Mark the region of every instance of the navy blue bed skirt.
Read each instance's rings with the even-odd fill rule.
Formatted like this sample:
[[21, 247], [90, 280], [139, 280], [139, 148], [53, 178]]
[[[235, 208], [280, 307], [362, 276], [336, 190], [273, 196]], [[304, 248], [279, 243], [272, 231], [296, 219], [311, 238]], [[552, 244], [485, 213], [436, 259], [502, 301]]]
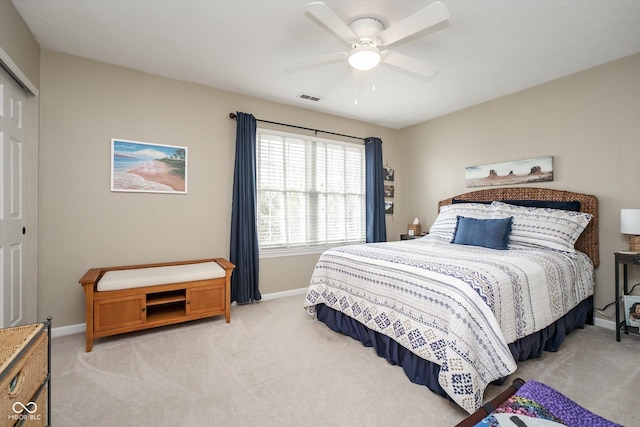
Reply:
[[[440, 366], [421, 358], [403, 347], [392, 339], [368, 328], [356, 320], [323, 304], [318, 304], [317, 309], [317, 318], [326, 324], [333, 330], [356, 339], [366, 346], [374, 348], [378, 356], [385, 358], [391, 364], [401, 366], [410, 381], [427, 387], [434, 392], [444, 397], [449, 398], [438, 382], [438, 377]], [[556, 322], [544, 329], [510, 344], [509, 347], [516, 361], [540, 357], [543, 351], [554, 352], [558, 350], [563, 341], [565, 336], [575, 329], [584, 327], [585, 323], [592, 323], [593, 298], [589, 297]], [[504, 378], [493, 383], [500, 385], [504, 382]]]

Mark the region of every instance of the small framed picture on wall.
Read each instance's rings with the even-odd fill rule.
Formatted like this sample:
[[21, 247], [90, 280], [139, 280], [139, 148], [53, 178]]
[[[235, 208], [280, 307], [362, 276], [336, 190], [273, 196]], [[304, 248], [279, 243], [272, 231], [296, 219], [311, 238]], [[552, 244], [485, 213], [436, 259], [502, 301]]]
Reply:
[[394, 196], [394, 186], [392, 185], [385, 184], [384, 187], [384, 196], [386, 197], [393, 198]]
[[388, 181], [394, 181], [394, 177], [395, 171], [391, 167], [387, 166], [384, 167], [385, 173], [385, 180]]

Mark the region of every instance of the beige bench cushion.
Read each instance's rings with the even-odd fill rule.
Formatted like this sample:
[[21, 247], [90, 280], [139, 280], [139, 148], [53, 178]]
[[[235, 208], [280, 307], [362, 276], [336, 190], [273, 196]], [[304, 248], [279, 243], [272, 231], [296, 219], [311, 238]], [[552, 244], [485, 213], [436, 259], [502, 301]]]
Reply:
[[179, 265], [110, 271], [106, 272], [98, 282], [97, 287], [97, 291], [106, 291], [126, 289], [149, 286], [195, 281], [225, 277], [226, 272], [220, 265], [215, 262], [206, 262], [202, 263], [188, 264]]

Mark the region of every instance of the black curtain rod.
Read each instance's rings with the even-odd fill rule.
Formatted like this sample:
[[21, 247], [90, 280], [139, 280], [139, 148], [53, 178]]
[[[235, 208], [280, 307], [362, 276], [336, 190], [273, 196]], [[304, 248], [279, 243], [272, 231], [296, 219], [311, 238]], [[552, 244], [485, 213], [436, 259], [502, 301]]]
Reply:
[[[312, 131], [317, 135], [318, 132], [327, 134], [360, 140], [365, 141], [365, 138], [348, 135], [333, 132], [310, 128], [294, 125], [277, 122], [265, 120], [254, 118], [256, 121], [261, 122], [278, 125], [305, 130]], [[236, 119], [236, 113], [229, 113], [229, 117], [232, 119]]]

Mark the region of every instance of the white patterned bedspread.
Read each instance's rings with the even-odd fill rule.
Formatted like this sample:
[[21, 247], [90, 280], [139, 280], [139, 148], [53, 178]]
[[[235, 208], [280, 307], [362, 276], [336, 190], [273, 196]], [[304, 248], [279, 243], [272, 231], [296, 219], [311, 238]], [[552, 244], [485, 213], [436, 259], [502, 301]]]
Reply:
[[314, 270], [304, 305], [313, 315], [316, 304], [322, 303], [351, 317], [371, 329], [388, 336], [422, 358], [440, 365], [439, 383], [453, 400], [471, 414], [482, 405], [484, 389], [491, 382], [516, 371], [516, 365], [507, 344], [548, 326], [593, 293], [593, 266], [588, 257], [582, 253], [572, 254], [557, 251], [520, 249], [501, 251], [472, 246], [455, 245], [427, 236], [418, 240], [346, 246], [329, 250], [322, 254]]

